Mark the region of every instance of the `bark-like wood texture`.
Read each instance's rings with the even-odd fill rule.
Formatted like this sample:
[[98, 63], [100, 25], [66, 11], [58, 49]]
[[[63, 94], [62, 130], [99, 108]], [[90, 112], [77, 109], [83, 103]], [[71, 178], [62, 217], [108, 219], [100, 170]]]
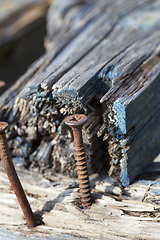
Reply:
[[24, 165], [31, 169], [45, 174], [59, 172], [75, 177], [77, 173], [74, 157], [74, 149], [72, 132], [65, 126], [63, 119], [67, 114], [78, 113], [86, 113], [89, 119], [83, 129], [84, 141], [88, 163], [91, 172], [98, 172], [102, 170], [117, 179], [123, 186], [127, 186], [141, 171], [145, 165], [159, 153], [160, 135], [159, 119], [160, 65], [159, 57], [160, 45], [160, 1], [143, 0], [127, 1], [91, 0], [87, 1], [67, 0], [62, 1], [54, 0], [49, 10], [47, 20], [47, 34], [45, 41], [46, 53], [32, 65], [24, 75], [7, 91], [1, 96], [0, 107], [0, 119], [11, 123], [7, 135], [13, 158], [19, 165]]

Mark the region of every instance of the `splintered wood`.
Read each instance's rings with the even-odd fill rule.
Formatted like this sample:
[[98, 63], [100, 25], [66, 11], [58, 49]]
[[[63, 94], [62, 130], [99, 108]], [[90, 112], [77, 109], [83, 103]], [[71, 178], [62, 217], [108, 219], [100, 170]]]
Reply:
[[83, 129], [84, 141], [89, 168], [91, 173], [103, 171], [116, 178], [123, 186], [127, 186], [141, 171], [146, 164], [154, 159], [159, 152], [160, 138], [160, 127], [159, 123], [160, 111], [160, 100], [159, 96], [160, 88], [160, 63], [159, 59], [160, 43], [160, 1], [140, 0], [131, 1], [123, 0], [119, 1], [115, 0], [85, 1], [70, 0], [62, 1], [54, 0], [49, 10], [47, 20], [47, 35], [45, 39], [46, 53], [32, 65], [24, 75], [7, 91], [1, 96], [0, 107], [0, 118], [10, 124], [7, 136], [14, 161], [19, 165], [27, 167], [32, 170], [46, 174], [58, 172], [75, 177], [77, 176], [76, 166], [74, 158], [73, 135], [64, 123], [64, 118], [67, 114], [78, 113], [86, 113], [89, 119]]
[[[155, 162], [148, 170], [146, 176], [149, 180], [145, 180], [144, 176], [140, 176], [133, 184], [123, 189], [120, 188], [114, 178], [109, 178], [105, 175], [101, 176], [94, 174], [90, 176], [91, 182], [92, 195], [94, 202], [90, 209], [81, 209], [78, 205], [79, 191], [77, 178], [72, 179], [61, 174], [47, 175], [45, 179], [42, 174], [20, 169], [19, 168], [18, 172], [27, 197], [36, 216], [42, 224], [31, 230], [27, 228], [26, 222], [6, 175], [2, 166], [0, 166], [0, 212], [1, 216], [0, 221], [0, 239], [7, 239], [66, 239], [118, 239], [154, 239], [156, 240], [160, 238], [160, 230], [159, 226], [160, 216], [160, 199], [159, 195], [160, 191], [160, 184], [157, 170], [160, 166], [159, 162]], [[154, 179], [149, 178], [154, 172]]]

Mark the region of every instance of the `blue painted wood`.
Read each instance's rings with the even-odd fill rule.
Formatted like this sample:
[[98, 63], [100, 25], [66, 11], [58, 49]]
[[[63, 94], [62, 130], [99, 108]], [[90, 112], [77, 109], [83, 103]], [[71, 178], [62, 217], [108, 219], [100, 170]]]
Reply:
[[[120, 161], [121, 167], [121, 181], [123, 186], [127, 186], [137, 175], [141, 173], [142, 169], [146, 166], [148, 162], [153, 160], [157, 156], [160, 151], [159, 147], [160, 145], [160, 87], [160, 73], [157, 77], [155, 72], [155, 79], [142, 91], [138, 93], [138, 96], [131, 97], [130, 99], [125, 96], [125, 98], [120, 98], [115, 101], [113, 106], [114, 112], [114, 117], [116, 121], [117, 133], [121, 138], [119, 142], [121, 146], [122, 157]], [[122, 146], [127, 136], [130, 140], [123, 146]]]

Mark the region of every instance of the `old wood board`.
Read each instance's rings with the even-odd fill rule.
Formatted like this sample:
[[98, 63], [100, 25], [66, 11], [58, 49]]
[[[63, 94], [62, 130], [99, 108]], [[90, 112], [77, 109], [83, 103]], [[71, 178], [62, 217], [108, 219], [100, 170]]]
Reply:
[[159, 79], [160, 69], [159, 53], [160, 47], [160, 4], [159, 0], [113, 1], [71, 1], [67, 0], [62, 2], [54, 0], [48, 13], [47, 34], [45, 39], [46, 53], [32, 65], [24, 75], [6, 92], [1, 96], [0, 109], [0, 118], [10, 123], [10, 129], [6, 132], [13, 158], [17, 164], [45, 174], [59, 172], [66, 174], [72, 177], [76, 177], [76, 167], [74, 156], [73, 136], [64, 123], [64, 118], [67, 114], [76, 113], [86, 113], [88, 117], [88, 122], [84, 127], [83, 135], [88, 163], [92, 172], [97, 172], [101, 170], [107, 172], [124, 186], [128, 185], [141, 171], [143, 167], [159, 153], [159, 108], [159, 95], [160, 83]]
[[1, 216], [0, 221], [0, 239], [78, 239], [129, 239], [154, 239], [156, 240], [160, 238], [160, 230], [159, 226], [160, 222], [160, 195], [160, 178], [159, 173], [160, 166], [158, 157], [142, 176], [131, 185], [123, 189], [119, 187], [117, 182], [113, 178], [109, 178], [105, 175], [101, 176], [95, 174], [90, 177], [92, 191], [92, 195], [95, 201], [90, 209], [80, 209], [77, 204], [79, 195], [77, 178], [73, 179], [66, 177], [61, 174], [48, 175], [44, 176], [38, 173], [30, 172], [27, 170], [18, 169], [18, 174], [20, 178], [26, 194], [35, 214], [37, 218], [43, 220], [43, 225], [40, 225], [33, 229], [28, 229], [21, 210], [2, 166], [0, 164], [0, 212]]

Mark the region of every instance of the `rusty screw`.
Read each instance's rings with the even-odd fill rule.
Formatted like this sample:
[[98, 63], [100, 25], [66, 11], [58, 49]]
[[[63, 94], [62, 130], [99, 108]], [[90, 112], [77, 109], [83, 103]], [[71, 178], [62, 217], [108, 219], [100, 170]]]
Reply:
[[78, 174], [79, 184], [81, 195], [81, 201], [82, 207], [87, 207], [91, 206], [91, 193], [89, 181], [89, 177], [87, 167], [85, 154], [83, 145], [82, 132], [82, 126], [87, 122], [87, 118], [85, 115], [81, 114], [76, 114], [74, 115], [73, 115], [66, 117], [65, 121], [66, 125], [70, 126], [72, 128], [73, 132], [75, 148], [76, 154], [75, 152], [76, 158], [75, 156], [77, 166]]
[[23, 212], [27, 222], [29, 228], [35, 227], [36, 225], [36, 220], [34, 216], [30, 206], [23, 189], [11, 159], [11, 157], [5, 134], [5, 130], [8, 126], [9, 125], [5, 122], [0, 122], [0, 157], [2, 161], [4, 168], [10, 181], [12, 187], [15, 193]]

